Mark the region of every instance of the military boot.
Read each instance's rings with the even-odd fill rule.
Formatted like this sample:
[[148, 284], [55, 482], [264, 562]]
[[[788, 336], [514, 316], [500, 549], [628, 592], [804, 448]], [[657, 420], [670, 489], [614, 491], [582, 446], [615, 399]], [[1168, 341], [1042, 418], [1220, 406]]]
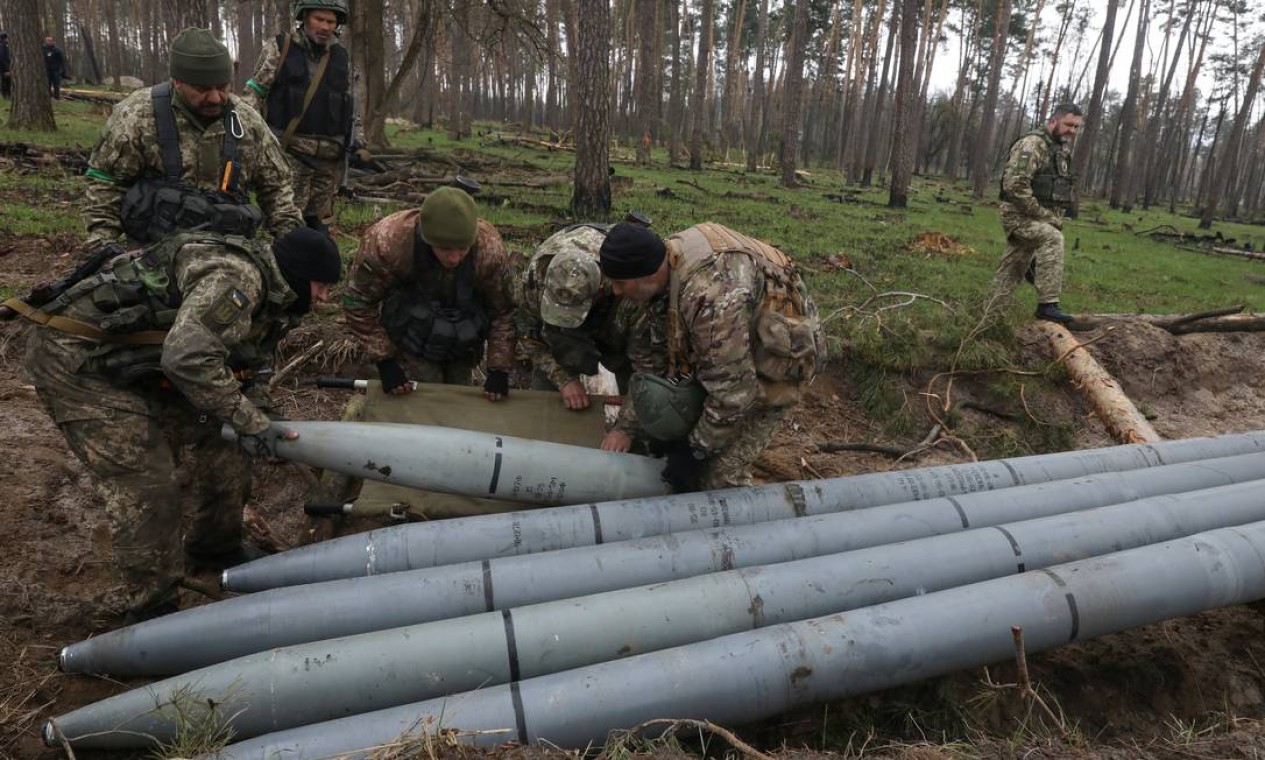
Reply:
[[1039, 304], [1035, 314], [1036, 318], [1057, 323], [1065, 326], [1071, 324], [1075, 319], [1073, 316], [1061, 310], [1058, 302], [1047, 303]]
[[219, 572], [266, 556], [266, 552], [251, 542], [243, 541], [239, 546], [228, 551], [213, 554], [189, 552], [186, 548], [185, 559], [186, 568], [190, 573], [210, 571]]

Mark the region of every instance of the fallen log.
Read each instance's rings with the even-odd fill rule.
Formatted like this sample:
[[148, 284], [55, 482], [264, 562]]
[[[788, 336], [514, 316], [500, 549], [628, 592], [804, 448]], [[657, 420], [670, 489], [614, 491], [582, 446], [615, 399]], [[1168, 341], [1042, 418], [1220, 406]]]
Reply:
[[1254, 313], [1242, 314], [1244, 305], [1233, 306], [1185, 315], [1143, 314], [1078, 314], [1074, 326], [1078, 330], [1090, 330], [1127, 322], [1143, 322], [1166, 330], [1175, 335], [1180, 335], [1201, 332], [1217, 332], [1260, 331], [1265, 330], [1265, 314]]
[[1120, 387], [1118, 383], [1063, 326], [1050, 322], [1038, 321], [1035, 328], [1048, 339], [1058, 360], [1064, 361], [1074, 386], [1083, 396], [1115, 440], [1124, 444], [1157, 442], [1163, 440]]

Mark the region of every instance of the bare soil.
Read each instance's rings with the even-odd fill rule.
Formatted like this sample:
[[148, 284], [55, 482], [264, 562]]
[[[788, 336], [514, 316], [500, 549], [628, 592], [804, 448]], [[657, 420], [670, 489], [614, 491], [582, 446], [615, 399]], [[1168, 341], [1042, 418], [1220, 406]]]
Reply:
[[[1057, 719], [987, 683], [1014, 680], [1011, 663], [789, 715], [756, 726], [732, 727], [743, 740], [778, 756], [817, 757], [824, 746], [873, 757], [1178, 758], [1265, 757], [1265, 650], [1261, 615], [1251, 606], [1222, 609], [1068, 647], [1031, 658], [1033, 678]], [[0, 457], [0, 702], [0, 758], [65, 758], [64, 749], [44, 747], [37, 734], [44, 720], [137, 684], [56, 673], [54, 657], [59, 647], [84, 639], [100, 628], [97, 601], [111, 589], [107, 527], [88, 477], [42, 409], [21, 368], [27, 327], [18, 322], [0, 323], [0, 429], [6, 433], [5, 456]], [[1211, 334], [1176, 337], [1156, 328], [1135, 324], [1115, 329], [1091, 349], [1166, 438], [1212, 435], [1265, 428], [1265, 335]], [[855, 402], [844, 370], [834, 367], [814, 387], [758, 464], [758, 474], [767, 480], [824, 477], [967, 460], [967, 448], [944, 444], [896, 465], [888, 455], [819, 452], [821, 441], [902, 444], [884, 439], [882, 422], [868, 418]], [[336, 320], [328, 316], [302, 328], [286, 348], [292, 357], [320, 338], [326, 349], [279, 388], [284, 410], [295, 419], [336, 419], [345, 397], [302, 384], [316, 374], [356, 371], [355, 352], [341, 337]], [[251, 506], [261, 519], [258, 537], [274, 537], [278, 549], [312, 540], [317, 528], [299, 509], [312, 479], [296, 466], [260, 464]], [[26, 287], [65, 268], [69, 239], [10, 238], [0, 241], [0, 266]], [[1075, 423], [1078, 447], [1110, 445], [1104, 429], [1070, 392], [1030, 398], [1027, 412], [1048, 422]], [[451, 757], [533, 757], [561, 753], [520, 748], [488, 753], [439, 747], [435, 753]], [[1045, 355], [1035, 336], [1021, 331], [1022, 354], [1037, 363]], [[185, 591], [184, 607], [208, 602], [201, 593]], [[210, 588], [214, 578], [193, 579]], [[78, 752], [82, 758], [115, 756]]]

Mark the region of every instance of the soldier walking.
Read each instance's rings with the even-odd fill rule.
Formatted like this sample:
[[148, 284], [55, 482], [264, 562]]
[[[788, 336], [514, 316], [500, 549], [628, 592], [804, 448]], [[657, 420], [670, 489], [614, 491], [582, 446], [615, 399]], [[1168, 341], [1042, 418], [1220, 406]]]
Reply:
[[1007, 238], [1006, 250], [992, 280], [986, 313], [995, 313], [1005, 308], [1014, 290], [1026, 276], [1037, 289], [1037, 318], [1067, 325], [1075, 319], [1059, 307], [1063, 282], [1064, 238], [1062, 231], [1064, 214], [1072, 204], [1075, 180], [1071, 170], [1071, 151], [1072, 141], [1083, 121], [1082, 109], [1073, 103], [1058, 104], [1044, 126], [1022, 136], [1011, 147], [1001, 181], [1000, 196], [1000, 216]]
[[52, 36], [45, 36], [42, 48], [46, 69], [47, 80], [52, 98], [61, 99], [61, 84], [65, 74], [65, 56], [60, 47], [56, 45]]

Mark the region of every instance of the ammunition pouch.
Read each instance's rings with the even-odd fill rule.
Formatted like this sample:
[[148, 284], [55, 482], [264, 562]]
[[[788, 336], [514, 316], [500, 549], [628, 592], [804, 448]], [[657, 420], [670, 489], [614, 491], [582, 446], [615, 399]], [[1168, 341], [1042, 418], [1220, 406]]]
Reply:
[[226, 235], [236, 235], [248, 238], [253, 237], [263, 222], [262, 212], [254, 206], [223, 193], [198, 189], [186, 183], [144, 177], [129, 188], [122, 201], [121, 212], [123, 228], [129, 237], [143, 244], [157, 242], [179, 232], [206, 231]]
[[161, 360], [163, 348], [159, 344], [133, 347], [103, 347], [90, 353], [79, 370], [80, 373], [100, 375], [116, 386], [126, 387], [145, 382], [156, 384], [163, 379]]
[[491, 324], [482, 308], [468, 311], [418, 300], [412, 288], [401, 288], [389, 295], [382, 303], [380, 321], [391, 340], [406, 353], [433, 362], [444, 362], [464, 360], [476, 360], [481, 356], [483, 344]]
[[1058, 175], [1053, 173], [1038, 173], [1032, 179], [1031, 186], [1034, 198], [1045, 207], [1065, 209], [1072, 205], [1073, 195], [1073, 182], [1070, 177]]
[[637, 416], [638, 425], [645, 434], [653, 439], [665, 442], [678, 441], [686, 438], [701, 416], [707, 394], [701, 383], [692, 377], [668, 379], [647, 373], [634, 373], [629, 382], [629, 399]]

